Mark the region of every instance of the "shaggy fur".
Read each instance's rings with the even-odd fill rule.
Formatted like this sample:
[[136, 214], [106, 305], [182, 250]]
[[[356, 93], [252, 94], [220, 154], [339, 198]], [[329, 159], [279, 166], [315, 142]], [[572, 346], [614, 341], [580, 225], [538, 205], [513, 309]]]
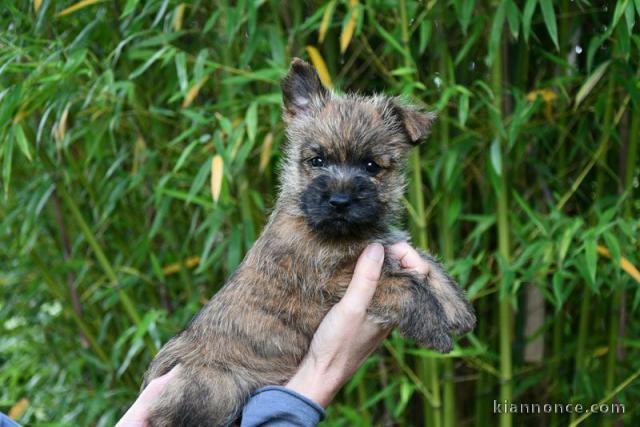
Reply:
[[[283, 384], [292, 376], [307, 351], [314, 332], [327, 312], [342, 296], [349, 282], [358, 256], [370, 242], [379, 242], [386, 246], [406, 239], [407, 235], [392, 228], [401, 210], [401, 199], [405, 188], [404, 169], [410, 148], [427, 137], [434, 116], [406, 105], [398, 99], [381, 96], [336, 95], [323, 87], [313, 67], [296, 58], [283, 82], [283, 112], [288, 138], [278, 200], [265, 229], [236, 272], [183, 331], [169, 341], [154, 359], [145, 377], [145, 384], [181, 363], [182, 368], [177, 378], [167, 388], [152, 410], [150, 426], [225, 426], [237, 419], [247, 398], [255, 389], [268, 384]], [[452, 348], [451, 333], [465, 333], [474, 327], [475, 317], [461, 290], [436, 260], [427, 254], [422, 254], [430, 266], [427, 277], [402, 270], [398, 263], [386, 258], [381, 279], [369, 311], [370, 317], [384, 327], [396, 327], [405, 335], [436, 351], [447, 352]]]

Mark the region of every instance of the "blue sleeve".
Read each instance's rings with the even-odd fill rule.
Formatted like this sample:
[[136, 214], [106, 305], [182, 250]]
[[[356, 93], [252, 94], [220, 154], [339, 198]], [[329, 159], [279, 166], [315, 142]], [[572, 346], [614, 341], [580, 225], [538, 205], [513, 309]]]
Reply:
[[20, 427], [20, 425], [2, 413], [0, 413], [0, 427]]
[[243, 409], [241, 427], [254, 427], [258, 426], [279, 427], [314, 427], [324, 418], [325, 412], [321, 406], [304, 396], [282, 386], [268, 386], [259, 389], [253, 394]]

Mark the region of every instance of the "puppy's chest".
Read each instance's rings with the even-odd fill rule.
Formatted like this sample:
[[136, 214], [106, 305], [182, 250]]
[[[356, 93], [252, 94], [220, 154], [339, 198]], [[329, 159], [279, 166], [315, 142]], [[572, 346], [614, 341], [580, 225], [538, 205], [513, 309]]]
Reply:
[[355, 257], [335, 256], [317, 256], [299, 255], [294, 253], [290, 253], [281, 256], [275, 257], [274, 260], [277, 264], [279, 273], [278, 276], [282, 278], [291, 292], [296, 293], [300, 293], [309, 298], [323, 297], [334, 291], [339, 282], [344, 281], [344, 276], [353, 270], [355, 263]]

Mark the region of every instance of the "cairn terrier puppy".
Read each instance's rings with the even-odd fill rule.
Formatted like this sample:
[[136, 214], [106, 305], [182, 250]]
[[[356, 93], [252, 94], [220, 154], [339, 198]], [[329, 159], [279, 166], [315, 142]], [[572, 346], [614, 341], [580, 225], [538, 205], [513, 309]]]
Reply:
[[[330, 308], [342, 297], [350, 281], [357, 257], [369, 243], [378, 242], [387, 247], [408, 237], [393, 227], [402, 209], [401, 200], [405, 186], [405, 165], [410, 149], [427, 137], [435, 116], [403, 103], [400, 99], [383, 96], [338, 95], [323, 87], [314, 67], [299, 59], [294, 59], [283, 83], [283, 113], [288, 139], [281, 175], [281, 187], [275, 207], [263, 232], [231, 278], [193, 319], [188, 326], [161, 349], [145, 376], [145, 384], [180, 364], [179, 374], [167, 387], [151, 411], [150, 426], [226, 426], [236, 419], [250, 394], [261, 386], [284, 383], [292, 377], [306, 353], [317, 327]], [[463, 334], [474, 327], [475, 315], [461, 290], [438, 262], [428, 254], [423, 254], [430, 270], [426, 276], [402, 269], [398, 262], [386, 258], [381, 278], [369, 310], [370, 318], [386, 328], [396, 327], [404, 335], [431, 349], [446, 353], [452, 349], [452, 333]]]

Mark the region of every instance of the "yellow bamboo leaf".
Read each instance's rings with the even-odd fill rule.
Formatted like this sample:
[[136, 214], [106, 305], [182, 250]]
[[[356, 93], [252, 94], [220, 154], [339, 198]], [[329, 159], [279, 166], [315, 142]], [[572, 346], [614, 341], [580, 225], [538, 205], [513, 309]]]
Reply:
[[8, 415], [11, 419], [15, 420], [19, 419], [24, 412], [28, 407], [30, 403], [28, 399], [24, 398], [22, 398], [15, 404], [11, 407], [9, 412]]
[[223, 175], [224, 165], [222, 157], [220, 155], [216, 155], [212, 158], [211, 171], [211, 191], [214, 202], [217, 202], [219, 198], [221, 190]]
[[320, 53], [315, 47], [311, 46], [307, 46], [306, 50], [312, 62], [315, 67], [322, 82], [325, 86], [329, 88], [333, 88], [333, 84], [327, 66]]
[[552, 102], [558, 97], [554, 91], [547, 89], [542, 89], [529, 92], [526, 97], [529, 102], [533, 102], [539, 97], [541, 97], [544, 103], [544, 113], [547, 120], [551, 121], [553, 118], [552, 106]]
[[192, 268], [198, 265], [200, 261], [200, 256], [194, 256], [189, 258], [182, 262], [173, 263], [163, 267], [163, 273], [166, 275], [171, 275], [179, 272], [181, 268]]
[[235, 159], [238, 152], [244, 141], [242, 133], [238, 133], [236, 138], [232, 145], [232, 147], [230, 153], [230, 157], [231, 159]]
[[[620, 268], [627, 273], [639, 283], [640, 283], [640, 271], [627, 259], [623, 256], [620, 256]], [[602, 255], [608, 258], [612, 258], [609, 249], [603, 246], [599, 245], [597, 247], [597, 252]]]
[[58, 143], [60, 143], [63, 141], [66, 134], [69, 108], [70, 107], [68, 104], [62, 114], [58, 124], [55, 130], [55, 137]]
[[535, 101], [538, 96], [542, 98], [545, 103], [553, 102], [558, 96], [554, 91], [547, 89], [540, 89], [538, 90], [533, 90], [527, 94], [527, 100], [531, 102]]
[[177, 6], [174, 19], [173, 26], [174, 30], [176, 31], [180, 31], [182, 27], [184, 14], [186, 6], [186, 3], [182, 3]]
[[22, 119], [28, 115], [28, 114], [25, 110], [21, 110], [14, 116], [13, 123], [15, 124], [19, 123]]
[[272, 150], [273, 139], [273, 135], [270, 131], [265, 137], [261, 149], [259, 165], [259, 171], [262, 172], [265, 170], [269, 162]]
[[131, 173], [132, 175], [136, 174], [142, 161], [142, 154], [146, 146], [145, 142], [142, 136], [138, 136], [138, 137], [134, 146], [134, 156]]
[[107, 0], [83, 0], [63, 10], [57, 14], [58, 18], [74, 12], [81, 9], [94, 4], [106, 1]]
[[42, 2], [42, 0], [34, 0], [33, 4], [35, 13], [37, 14], [41, 6]]
[[340, 48], [341, 54], [345, 52], [349, 45], [354, 33], [357, 21], [358, 15], [358, 0], [350, 0], [350, 17], [347, 23], [343, 28], [340, 37]]
[[319, 43], [323, 43], [327, 31], [331, 23], [332, 18], [334, 10], [335, 10], [336, 0], [331, 0], [327, 5], [324, 11], [323, 15], [319, 29]]
[[595, 349], [593, 353], [595, 357], [600, 357], [604, 355], [609, 352], [609, 347], [607, 346], [600, 346]]
[[199, 92], [202, 87], [206, 82], [210, 76], [205, 76], [198, 82], [194, 86], [190, 88], [183, 101], [182, 106], [184, 108], [190, 106], [197, 96]]

